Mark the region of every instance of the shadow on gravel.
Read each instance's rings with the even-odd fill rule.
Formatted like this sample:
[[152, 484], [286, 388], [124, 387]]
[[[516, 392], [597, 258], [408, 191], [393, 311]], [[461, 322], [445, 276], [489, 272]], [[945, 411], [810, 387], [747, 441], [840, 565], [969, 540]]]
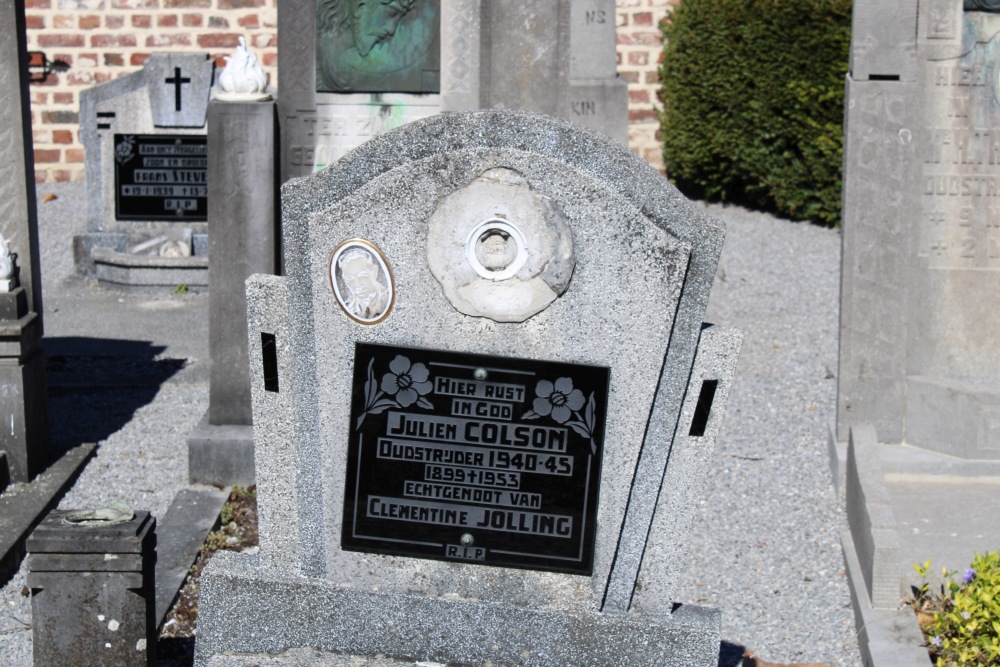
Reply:
[[81, 443], [102, 441], [125, 426], [137, 410], [153, 400], [162, 385], [184, 367], [186, 360], [159, 357], [166, 348], [149, 342], [80, 337], [54, 337], [44, 339], [49, 405], [49, 427], [54, 456], [58, 456]]

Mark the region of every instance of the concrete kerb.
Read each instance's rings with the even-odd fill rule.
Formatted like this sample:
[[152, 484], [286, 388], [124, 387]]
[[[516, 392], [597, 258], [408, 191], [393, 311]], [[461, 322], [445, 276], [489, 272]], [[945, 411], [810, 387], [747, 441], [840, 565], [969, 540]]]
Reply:
[[876, 432], [870, 424], [858, 424], [850, 429], [847, 447], [837, 443], [832, 430], [830, 441], [831, 466], [838, 495], [844, 495], [849, 528], [840, 534], [862, 658], [865, 667], [906, 667], [928, 662], [929, 658], [915, 614], [908, 608], [900, 608], [904, 583], [898, 574], [902, 556], [896, 524], [882, 470]]

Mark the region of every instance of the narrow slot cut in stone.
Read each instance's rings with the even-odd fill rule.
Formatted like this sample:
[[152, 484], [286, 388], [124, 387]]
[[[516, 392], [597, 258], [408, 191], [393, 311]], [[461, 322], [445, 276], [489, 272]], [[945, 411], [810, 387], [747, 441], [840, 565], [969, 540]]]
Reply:
[[274, 334], [263, 332], [261, 334], [261, 342], [263, 369], [263, 375], [265, 391], [277, 393], [279, 391], [278, 374], [278, 367], [276, 345], [276, 338]]
[[714, 400], [718, 385], [718, 380], [703, 380], [691, 425], [689, 432], [689, 436], [700, 437], [704, 436]]

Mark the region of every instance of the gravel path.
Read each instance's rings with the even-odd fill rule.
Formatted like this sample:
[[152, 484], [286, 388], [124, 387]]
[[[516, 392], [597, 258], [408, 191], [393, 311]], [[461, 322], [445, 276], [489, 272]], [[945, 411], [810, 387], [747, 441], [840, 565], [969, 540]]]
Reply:
[[723, 609], [723, 638], [754, 650], [763, 659], [774, 662], [832, 662], [843, 667], [861, 665], [838, 533], [847, 520], [836, 501], [826, 450], [827, 432], [835, 417], [840, 240], [839, 231], [786, 221], [737, 208], [711, 205], [706, 210], [727, 224], [727, 237], [706, 320], [743, 329], [745, 339], [710, 475], [710, 487], [697, 512], [689, 546], [689, 563], [678, 598]]
[[[690, 540], [688, 573], [681, 584], [679, 600], [722, 608], [725, 640], [754, 649], [760, 657], [774, 662], [831, 661], [841, 667], [861, 665], [838, 535], [845, 521], [831, 485], [824, 442], [835, 409], [840, 233], [730, 207], [708, 206], [709, 212], [725, 222], [729, 230], [709, 309], [708, 321], [743, 329], [746, 337], [706, 497], [701, 501]], [[98, 506], [121, 498], [161, 517], [175, 492], [187, 482], [183, 442], [207, 404], [207, 384], [181, 374], [136, 403], [121, 408], [120, 428], [102, 435], [100, 450], [60, 506], [66, 507]], [[39, 206], [42, 264], [46, 294], [58, 294], [71, 270], [70, 235], [81, 226], [83, 191], [79, 184], [40, 187], [39, 197], [54, 190], [60, 199]], [[30, 603], [21, 593], [26, 573], [24, 567], [0, 592], [0, 667], [27, 667], [31, 664]], [[95, 400], [107, 410], [117, 410], [113, 392], [101, 397], [63, 391], [49, 401], [54, 421]]]

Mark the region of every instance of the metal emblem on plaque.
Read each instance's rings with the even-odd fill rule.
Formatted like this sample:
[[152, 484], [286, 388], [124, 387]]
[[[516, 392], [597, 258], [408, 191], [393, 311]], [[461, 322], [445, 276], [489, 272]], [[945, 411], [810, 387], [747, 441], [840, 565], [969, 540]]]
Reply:
[[342, 547], [348, 550], [591, 575], [610, 370], [603, 367], [357, 343], [355, 357], [342, 540]]
[[387, 259], [380, 249], [371, 242], [360, 239], [349, 239], [339, 244], [331, 254], [328, 273], [329, 284], [338, 303], [348, 317], [362, 324], [375, 324], [384, 320], [389, 314], [395, 302], [394, 279]]

